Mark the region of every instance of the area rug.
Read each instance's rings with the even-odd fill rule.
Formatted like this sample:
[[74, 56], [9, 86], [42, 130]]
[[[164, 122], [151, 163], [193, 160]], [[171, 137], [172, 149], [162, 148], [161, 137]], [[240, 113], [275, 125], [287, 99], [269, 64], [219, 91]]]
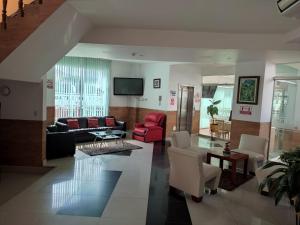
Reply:
[[246, 178], [245, 178], [243, 174], [239, 173], [237, 173], [236, 178], [236, 184], [233, 183], [231, 179], [231, 171], [226, 169], [222, 171], [222, 173], [219, 185], [219, 187], [228, 191], [232, 191], [236, 188], [245, 183], [254, 177], [254, 176], [249, 174]]
[[88, 143], [79, 145], [77, 146], [77, 150], [79, 150], [91, 156], [95, 156], [98, 155], [116, 153], [125, 153], [121, 155], [129, 155], [124, 151], [128, 151], [130, 152], [132, 150], [142, 149], [142, 147], [124, 141], [124, 146], [123, 144], [119, 144], [109, 143], [104, 146], [103, 146], [100, 148], [99, 144]]

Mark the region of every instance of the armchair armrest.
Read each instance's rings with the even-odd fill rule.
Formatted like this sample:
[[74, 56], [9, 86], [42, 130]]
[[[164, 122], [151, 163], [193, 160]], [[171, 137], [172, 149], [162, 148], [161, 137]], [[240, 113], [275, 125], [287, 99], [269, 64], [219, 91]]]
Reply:
[[75, 137], [74, 133], [70, 132], [53, 132], [51, 133], [47, 133], [46, 138], [46, 158], [49, 159], [64, 157], [70, 155], [74, 155], [75, 153], [76, 146], [75, 145]]
[[190, 149], [182, 149], [175, 147], [169, 147], [168, 150], [169, 151], [179, 154], [183, 155], [187, 157], [196, 158], [202, 158], [202, 154], [199, 152], [194, 151]]
[[121, 126], [123, 131], [126, 131], [127, 129], [127, 123], [124, 121], [116, 121], [116, 125], [119, 126]]
[[64, 123], [60, 122], [56, 122], [55, 124], [57, 128], [57, 132], [67, 132], [69, 129], [68, 125]]

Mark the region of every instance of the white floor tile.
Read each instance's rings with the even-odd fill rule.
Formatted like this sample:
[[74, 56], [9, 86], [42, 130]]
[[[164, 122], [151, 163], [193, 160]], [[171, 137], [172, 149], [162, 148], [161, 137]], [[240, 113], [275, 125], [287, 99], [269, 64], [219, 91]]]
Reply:
[[145, 219], [147, 214], [147, 209], [148, 199], [140, 198], [131, 198], [115, 197], [117, 198], [112, 197], [106, 207], [103, 213], [102, 218], [108, 218], [129, 219], [137, 218], [141, 219]]

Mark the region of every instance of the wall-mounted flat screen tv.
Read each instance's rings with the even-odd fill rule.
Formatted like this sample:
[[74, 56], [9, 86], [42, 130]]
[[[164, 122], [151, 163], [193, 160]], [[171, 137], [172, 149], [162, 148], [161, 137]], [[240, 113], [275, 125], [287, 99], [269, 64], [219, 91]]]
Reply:
[[144, 87], [143, 80], [142, 78], [131, 78], [115, 77], [114, 80], [114, 95], [127, 95], [142, 96], [144, 91]]

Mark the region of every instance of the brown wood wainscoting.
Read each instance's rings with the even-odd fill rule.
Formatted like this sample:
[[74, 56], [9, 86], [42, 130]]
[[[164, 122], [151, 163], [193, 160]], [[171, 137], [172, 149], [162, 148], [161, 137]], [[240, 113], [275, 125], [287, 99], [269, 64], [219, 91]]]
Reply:
[[0, 164], [3, 165], [26, 166], [43, 166], [43, 159], [45, 159], [45, 150], [46, 136], [45, 131], [46, 125], [46, 121], [19, 120], [7, 119], [0, 119], [0, 147], [1, 151]]

